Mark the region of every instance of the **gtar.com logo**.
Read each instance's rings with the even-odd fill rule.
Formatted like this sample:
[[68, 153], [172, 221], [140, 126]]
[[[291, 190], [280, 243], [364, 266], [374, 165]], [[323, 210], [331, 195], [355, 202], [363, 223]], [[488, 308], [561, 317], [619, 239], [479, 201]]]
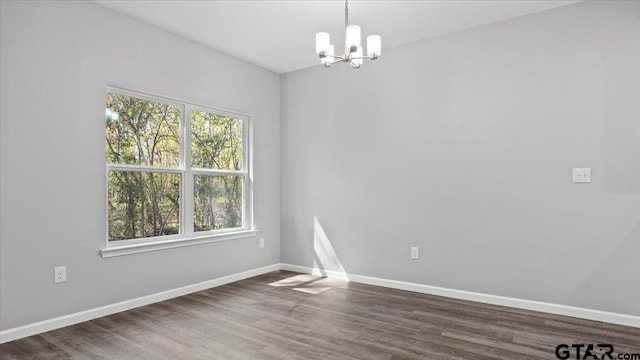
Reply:
[[[557, 358], [562, 360], [571, 359], [613, 359], [613, 353], [614, 347], [610, 344], [574, 344], [570, 345], [566, 344], [561, 344], [556, 347], [555, 352]], [[599, 351], [594, 352], [597, 345]], [[575, 358], [571, 356], [575, 354]]]
[[554, 351], [557, 358], [563, 360], [572, 359], [583, 360], [588, 359], [601, 360], [608, 359], [615, 360], [613, 359], [632, 360], [640, 360], [640, 353], [631, 354], [623, 353], [614, 354], [614, 348], [612, 344], [559, 344]]

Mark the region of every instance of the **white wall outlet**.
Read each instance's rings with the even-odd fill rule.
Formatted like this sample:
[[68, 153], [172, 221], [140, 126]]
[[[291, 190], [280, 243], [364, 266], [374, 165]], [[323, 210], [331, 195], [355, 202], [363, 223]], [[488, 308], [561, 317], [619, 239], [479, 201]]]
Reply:
[[259, 246], [260, 248], [264, 248], [264, 238], [260, 238], [259, 241]]
[[67, 278], [66, 277], [66, 266], [61, 266], [57, 267], [54, 267], [54, 283], [57, 283], [66, 282]]
[[591, 168], [573, 168], [573, 183], [591, 183]]
[[411, 247], [411, 259], [419, 259], [419, 248], [417, 247]]

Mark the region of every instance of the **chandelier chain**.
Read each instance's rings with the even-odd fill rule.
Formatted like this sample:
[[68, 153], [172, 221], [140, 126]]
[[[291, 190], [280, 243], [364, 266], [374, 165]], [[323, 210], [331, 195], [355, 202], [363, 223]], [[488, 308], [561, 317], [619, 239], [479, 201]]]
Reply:
[[345, 0], [345, 26], [346, 28], [349, 24], [348, 19], [348, 0]]

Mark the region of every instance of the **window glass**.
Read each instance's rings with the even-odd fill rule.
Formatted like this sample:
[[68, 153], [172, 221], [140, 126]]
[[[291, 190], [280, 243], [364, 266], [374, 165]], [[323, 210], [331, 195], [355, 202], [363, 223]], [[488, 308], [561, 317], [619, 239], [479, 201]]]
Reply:
[[243, 125], [242, 120], [200, 111], [192, 111], [191, 116], [191, 151], [192, 167], [197, 168], [231, 170], [241, 170], [243, 167], [242, 161], [243, 157]]
[[174, 167], [178, 166], [180, 162], [180, 111], [177, 106], [113, 93], [107, 93], [106, 102], [106, 157], [108, 163], [151, 166]]
[[200, 231], [237, 228], [242, 227], [243, 180], [243, 176], [222, 176], [194, 175], [194, 231]]
[[108, 237], [110, 241], [178, 234], [180, 229], [180, 174], [159, 172], [123, 171], [108, 171]]

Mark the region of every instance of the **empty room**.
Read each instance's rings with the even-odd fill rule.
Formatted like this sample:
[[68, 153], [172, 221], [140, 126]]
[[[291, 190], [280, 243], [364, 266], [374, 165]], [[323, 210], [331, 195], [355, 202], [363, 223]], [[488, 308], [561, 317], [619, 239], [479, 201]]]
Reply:
[[364, 359], [640, 359], [640, 0], [321, 0], [317, 1], [65, 0], [0, 0], [0, 359]]

